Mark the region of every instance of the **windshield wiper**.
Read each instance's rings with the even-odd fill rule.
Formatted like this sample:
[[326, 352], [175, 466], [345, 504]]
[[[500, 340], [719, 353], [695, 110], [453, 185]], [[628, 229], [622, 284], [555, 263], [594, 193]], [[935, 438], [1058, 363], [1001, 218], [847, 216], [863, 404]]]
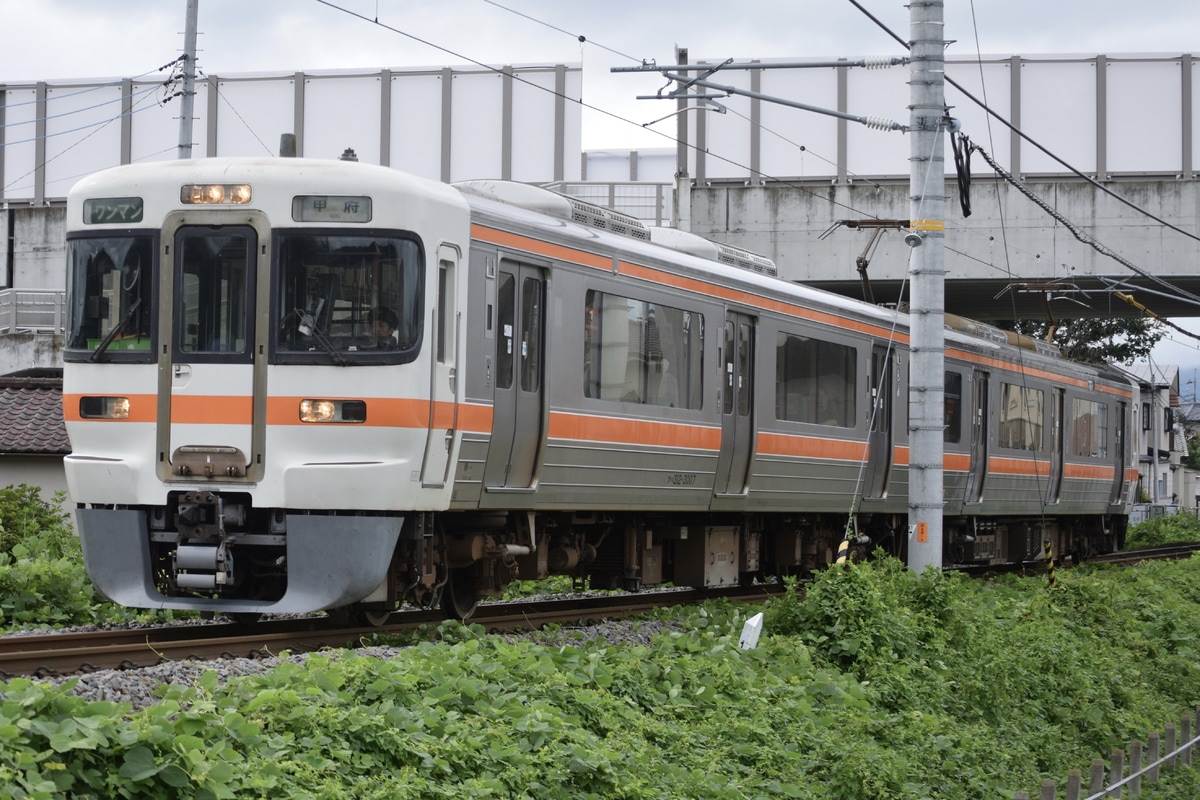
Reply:
[[312, 336], [331, 356], [338, 366], [347, 366], [350, 362], [332, 343], [314, 318], [309, 312], [297, 308], [293, 310], [299, 319], [298, 328], [302, 333], [310, 331]]
[[97, 347], [89, 358], [89, 362], [98, 362], [101, 356], [132, 319], [142, 302], [142, 298], [138, 297], [133, 303], [121, 319], [106, 336]]

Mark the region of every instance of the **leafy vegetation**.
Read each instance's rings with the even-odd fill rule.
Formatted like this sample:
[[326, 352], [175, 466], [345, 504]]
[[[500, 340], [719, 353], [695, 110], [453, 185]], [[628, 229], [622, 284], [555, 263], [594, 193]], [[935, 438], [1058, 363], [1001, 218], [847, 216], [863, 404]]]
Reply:
[[821, 573], [805, 591], [771, 600], [759, 648], [745, 652], [736, 646], [742, 623], [758, 609], [719, 603], [671, 613], [672, 626], [646, 646], [547, 637], [513, 641], [449, 622], [438, 629], [439, 640], [420, 643], [390, 660], [329, 653], [221, 685], [213, 672], [192, 686], [163, 686], [159, 703], [141, 711], [78, 699], [67, 691], [23, 679], [0, 685], [0, 778], [19, 797], [348, 797], [729, 798], [1011, 798], [1014, 790], [1035, 790], [1044, 776], [1057, 778], [1197, 706], [1200, 687], [1200, 560], [1148, 563], [1136, 568], [1082, 567], [1060, 573], [1053, 591], [1037, 578], [1004, 578], [985, 583], [931, 571], [916, 578], [895, 560], [880, 560]]
[[62, 508], [64, 496], [61, 492], [52, 503], [43, 501], [36, 487], [23, 484], [0, 489], [0, 629], [91, 624], [131, 620], [137, 617], [162, 619], [171, 617], [169, 612], [139, 614], [108, 603], [96, 594], [83, 566], [79, 543]]
[[1188, 512], [1180, 511], [1176, 513], [1153, 517], [1130, 528], [1126, 537], [1125, 549], [1185, 543], [1200, 542], [1200, 519]]
[[[159, 702], [143, 710], [77, 698], [69, 690], [25, 679], [0, 684], [0, 781], [14, 798], [116, 797], [147, 798], [303, 797], [792, 798], [957, 800], [966, 796], [1002, 800], [1089, 761], [1197, 707], [1200, 695], [1200, 560], [1148, 563], [1134, 569], [1084, 566], [1060, 573], [1054, 590], [1038, 578], [1005, 578], [982, 582], [931, 571], [915, 578], [903, 565], [880, 554], [876, 561], [821, 572], [805, 589], [770, 600], [759, 648], [747, 652], [736, 647], [741, 625], [757, 609], [718, 603], [654, 615], [671, 623], [647, 645], [614, 645], [560, 629], [517, 642], [447, 622], [392, 660], [328, 653], [223, 684], [211, 672], [194, 685], [164, 685]], [[81, 568], [77, 544], [60, 509], [24, 486], [0, 490], [0, 609], [4, 626], [89, 622], [129, 615], [96, 598]], [[1131, 542], [1197, 538], [1194, 517], [1174, 515], [1153, 520], [1130, 531]], [[1185, 796], [1200, 780], [1184, 771], [1167, 788], [1146, 786], [1146, 797]]]
[[[1187, 455], [1185, 459], [1185, 465], [1193, 469], [1200, 469], [1200, 434], [1192, 433], [1186, 437], [1187, 451]], [[1185, 421], [1177, 416], [1176, 421], [1181, 423]], [[1188, 426], [1185, 425], [1184, 430], [1189, 430]]]

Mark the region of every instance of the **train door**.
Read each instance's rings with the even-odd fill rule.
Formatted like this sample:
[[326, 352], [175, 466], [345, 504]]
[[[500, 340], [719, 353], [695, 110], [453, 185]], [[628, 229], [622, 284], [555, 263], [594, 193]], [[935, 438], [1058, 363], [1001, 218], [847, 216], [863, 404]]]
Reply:
[[723, 373], [721, 400], [722, 436], [714, 483], [714, 494], [719, 495], [743, 495], [746, 491], [753, 444], [753, 415], [754, 319], [746, 315], [730, 311], [725, 318], [721, 361]]
[[864, 497], [868, 499], [879, 499], [885, 497], [893, 459], [892, 412], [893, 406], [892, 397], [894, 378], [893, 363], [887, 347], [874, 345], [872, 352], [870, 381], [872, 406], [868, 442], [868, 461], [864, 483]]
[[1120, 505], [1122, 501], [1122, 490], [1124, 486], [1126, 469], [1128, 461], [1126, 434], [1126, 427], [1128, 420], [1128, 404], [1124, 402], [1117, 402], [1117, 408], [1113, 455], [1113, 465], [1115, 469], [1114, 479], [1110, 492], [1110, 505]]
[[1049, 505], [1057, 504], [1060, 498], [1064, 467], [1065, 427], [1064, 421], [1065, 405], [1064, 389], [1054, 388], [1049, 409], [1050, 415], [1049, 423], [1051, 452], [1050, 472], [1045, 502]]
[[457, 426], [457, 403], [456, 358], [458, 317], [455, 306], [457, 268], [459, 253], [456, 247], [442, 244], [438, 252], [436, 303], [432, 313], [433, 349], [431, 356], [429, 427], [421, 475], [423, 487], [439, 487], [445, 484], [454, 432]]
[[256, 291], [269, 285], [269, 228], [254, 216], [244, 225], [204, 225], [203, 213], [189, 213], [185, 222], [182, 214], [168, 221], [163, 240], [163, 264], [173, 264], [169, 274], [164, 269], [159, 334], [164, 346], [159, 354], [158, 473], [164, 479], [188, 479], [191, 475], [237, 482], [255, 480], [262, 474], [266, 415], [266, 370], [264, 326], [255, 322], [266, 318], [266, 305]]
[[981, 503], [988, 461], [989, 375], [985, 372], [975, 372], [972, 385], [973, 403], [970, 450], [971, 456], [970, 468], [965, 491], [965, 503]]
[[520, 489], [533, 487], [543, 428], [545, 281], [541, 270], [532, 266], [502, 261], [497, 273], [495, 381], [492, 434], [484, 476], [485, 487], [489, 489]]

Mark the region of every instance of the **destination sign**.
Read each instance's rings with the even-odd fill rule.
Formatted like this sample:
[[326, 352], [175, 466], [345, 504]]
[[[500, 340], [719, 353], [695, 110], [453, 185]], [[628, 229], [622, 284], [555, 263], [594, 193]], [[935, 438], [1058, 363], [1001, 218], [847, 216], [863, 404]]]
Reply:
[[135, 223], [143, 221], [144, 203], [142, 197], [117, 197], [113, 198], [92, 198], [84, 200], [83, 209], [84, 224], [92, 224]]
[[293, 220], [297, 222], [337, 222], [368, 223], [372, 217], [372, 205], [370, 196], [313, 196], [297, 196], [293, 197], [292, 212]]

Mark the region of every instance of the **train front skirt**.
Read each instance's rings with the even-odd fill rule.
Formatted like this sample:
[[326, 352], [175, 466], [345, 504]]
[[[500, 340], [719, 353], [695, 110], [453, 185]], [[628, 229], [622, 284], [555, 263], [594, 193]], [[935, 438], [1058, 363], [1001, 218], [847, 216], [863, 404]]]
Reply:
[[216, 602], [211, 598], [196, 596], [167, 597], [155, 585], [148, 524], [145, 512], [137, 510], [76, 509], [77, 521], [87, 572], [100, 593], [113, 602], [130, 607], [203, 610], [218, 607], [220, 611], [234, 613], [303, 613], [352, 604], [370, 595], [384, 581], [403, 523], [403, 517], [365, 517], [322, 515], [287, 515], [286, 557], [287, 590], [277, 601], [229, 598]]

